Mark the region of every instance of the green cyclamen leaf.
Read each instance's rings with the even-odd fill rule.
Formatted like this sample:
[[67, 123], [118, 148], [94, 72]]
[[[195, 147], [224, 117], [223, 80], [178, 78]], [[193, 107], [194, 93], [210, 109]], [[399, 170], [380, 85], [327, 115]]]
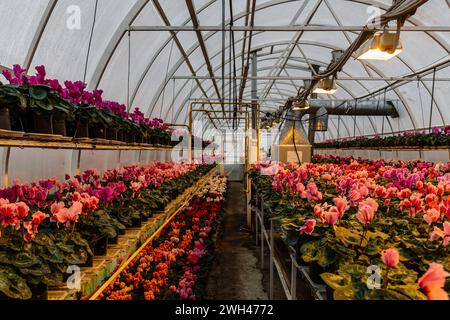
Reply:
[[48, 96], [49, 91], [48, 87], [44, 86], [31, 86], [29, 89], [29, 93], [32, 98], [38, 100], [43, 100], [47, 98]]
[[28, 300], [32, 298], [32, 293], [30, 289], [27, 284], [26, 280], [14, 273], [9, 272], [0, 272], [0, 291], [10, 298], [15, 299], [24, 300]]

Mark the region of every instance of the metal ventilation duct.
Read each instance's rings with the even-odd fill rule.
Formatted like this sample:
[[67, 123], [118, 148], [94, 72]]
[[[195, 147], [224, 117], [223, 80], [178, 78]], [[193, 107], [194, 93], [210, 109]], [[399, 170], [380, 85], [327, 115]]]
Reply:
[[[355, 102], [354, 100], [333, 100], [309, 99], [310, 109], [302, 112], [302, 114], [315, 114], [321, 107], [325, 107], [329, 115], [368, 116], [389, 116], [394, 118], [400, 117], [397, 109], [399, 102], [395, 100], [379, 101], [381, 100], [368, 100]], [[287, 103], [292, 105], [292, 100]]]
[[324, 132], [328, 131], [328, 115], [327, 110], [325, 107], [321, 107], [313, 117], [313, 126], [312, 130], [315, 132]]
[[323, 100], [315, 99], [310, 101], [311, 108], [304, 113], [315, 113], [322, 107], [326, 108], [329, 115], [374, 116], [389, 116], [393, 118], [399, 117], [396, 105], [398, 105], [398, 101], [393, 101], [389, 100], [385, 101], [373, 100], [360, 101], [356, 102], [353, 100]]

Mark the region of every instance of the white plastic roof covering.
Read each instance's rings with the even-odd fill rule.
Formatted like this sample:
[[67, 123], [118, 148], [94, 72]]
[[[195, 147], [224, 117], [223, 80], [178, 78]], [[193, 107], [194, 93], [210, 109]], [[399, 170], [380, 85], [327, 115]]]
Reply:
[[[64, 80], [79, 80], [85, 78], [90, 88], [103, 88], [105, 98], [126, 103], [128, 95], [128, 45], [131, 41], [130, 95], [131, 106], [138, 106], [150, 116], [160, 116], [170, 123], [186, 123], [189, 98], [205, 98], [195, 80], [172, 79], [173, 76], [191, 75], [190, 70], [168, 31], [150, 32], [132, 32], [130, 40], [127, 32], [128, 26], [161, 26], [165, 25], [152, 0], [99, 0], [90, 50], [89, 44], [96, 0], [0, 0], [0, 65], [10, 67], [16, 63], [30, 67], [30, 73], [36, 65], [46, 65], [49, 76]], [[346, 49], [357, 33], [355, 32], [304, 32], [283, 69], [280, 68], [298, 32], [257, 32], [253, 34], [252, 49], [261, 48], [258, 59], [258, 76], [278, 76], [309, 77], [308, 63], [314, 62], [325, 66], [329, 63], [332, 49]], [[255, 26], [284, 26], [293, 24], [302, 25], [311, 16], [310, 25], [363, 26], [368, 18], [367, 10], [370, 5], [386, 10], [393, 0], [370, 1], [366, 0], [257, 0]], [[405, 50], [399, 57], [387, 62], [361, 62], [351, 59], [340, 74], [344, 77], [397, 77], [406, 75], [449, 59], [450, 34], [443, 32], [404, 32], [400, 35]], [[371, 134], [382, 131], [384, 121], [384, 132], [428, 127], [430, 111], [432, 83], [416, 81], [387, 92], [387, 98], [401, 100], [399, 119], [363, 117], [357, 119], [356, 134]], [[449, 2], [445, 0], [429, 0], [404, 26], [449, 26], [450, 16]], [[209, 75], [195, 32], [179, 32], [177, 36], [197, 75]], [[338, 81], [339, 90], [333, 97], [340, 99], [354, 99], [387, 85], [386, 81]], [[194, 3], [200, 25], [209, 26], [221, 26], [222, 0], [195, 0]], [[272, 99], [285, 99], [296, 94], [301, 81], [278, 81], [267, 91], [269, 81], [259, 80], [258, 85], [258, 97]], [[450, 114], [447, 95], [450, 88], [450, 82], [436, 82], [435, 103], [432, 121], [433, 126], [450, 124]], [[165, 15], [173, 26], [192, 25], [185, 0], [159, 0]], [[202, 32], [215, 75], [221, 75], [221, 32]], [[233, 0], [234, 25], [245, 25], [246, 0]], [[81, 15], [81, 28], [73, 31], [66, 26], [73, 6], [79, 6]], [[353, 136], [353, 117], [342, 117], [340, 136]], [[211, 79], [201, 79], [200, 83], [210, 99], [218, 99]], [[243, 32], [235, 32], [238, 75], [240, 75], [240, 60]], [[324, 138], [337, 137], [337, 119], [332, 117], [332, 123]], [[450, 67], [437, 71], [436, 78], [450, 78]], [[264, 110], [284, 104], [271, 101], [262, 101]], [[243, 97], [251, 98], [250, 80]], [[229, 64], [227, 51], [225, 69], [228, 76]], [[228, 80], [224, 81], [228, 98]], [[231, 21], [227, 10], [226, 21]], [[217, 80], [220, 88], [223, 81]], [[229, 42], [227, 33], [227, 50]]]

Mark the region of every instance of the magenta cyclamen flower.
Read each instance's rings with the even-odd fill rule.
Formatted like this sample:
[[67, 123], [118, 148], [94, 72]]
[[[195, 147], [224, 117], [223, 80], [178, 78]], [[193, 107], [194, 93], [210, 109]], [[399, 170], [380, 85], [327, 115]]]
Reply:
[[23, 69], [20, 65], [16, 64], [13, 67], [13, 71], [14, 77], [9, 70], [5, 70], [2, 72], [3, 76], [10, 82], [10, 84], [16, 85], [20, 85], [24, 84], [28, 82], [28, 79], [26, 75], [25, 76], [26, 69]]
[[145, 123], [145, 117], [144, 112], [143, 114], [137, 106], [131, 114], [130, 113], [131, 120], [138, 124], [142, 124]]

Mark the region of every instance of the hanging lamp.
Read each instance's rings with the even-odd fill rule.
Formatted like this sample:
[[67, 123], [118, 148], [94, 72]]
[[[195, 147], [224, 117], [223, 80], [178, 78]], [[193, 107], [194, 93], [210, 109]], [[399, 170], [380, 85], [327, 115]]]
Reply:
[[292, 108], [290, 108], [294, 111], [304, 111], [309, 109], [310, 108], [310, 104], [309, 104], [308, 100], [298, 99], [300, 100], [295, 100], [292, 104]]
[[398, 55], [403, 51], [403, 47], [400, 40], [400, 23], [395, 34], [386, 30], [376, 33], [373, 38], [366, 41], [356, 53], [357, 59], [362, 60], [378, 60], [387, 61]]
[[326, 94], [331, 95], [337, 92], [336, 82], [334, 77], [332, 78], [325, 78], [320, 80], [313, 91], [313, 93], [320, 94]]

